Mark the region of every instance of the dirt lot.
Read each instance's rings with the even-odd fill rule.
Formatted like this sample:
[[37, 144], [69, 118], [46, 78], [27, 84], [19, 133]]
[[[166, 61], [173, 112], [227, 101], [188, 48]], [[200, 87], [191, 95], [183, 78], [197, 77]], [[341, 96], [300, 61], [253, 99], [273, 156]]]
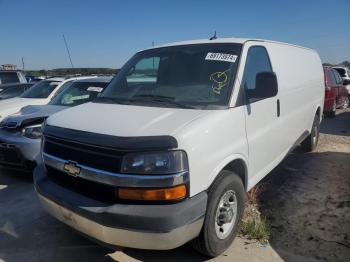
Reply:
[[[262, 182], [264, 190], [260, 197], [262, 207], [261, 211], [271, 225], [272, 231], [272, 238], [269, 246], [262, 246], [254, 241], [241, 238], [237, 238], [229, 250], [214, 261], [316, 261], [320, 260], [335, 261], [350, 261], [350, 110], [346, 110], [339, 113], [335, 119], [325, 119], [322, 124], [320, 142], [317, 152], [306, 154], [295, 152], [289, 156]], [[33, 191], [32, 180], [28, 174], [0, 170], [0, 261], [108, 261], [112, 260], [123, 261], [202, 261], [207, 260], [195, 252], [187, 245], [178, 249], [166, 252], [125, 249], [115, 252], [100, 246], [82, 237], [46, 214], [41, 208]]]
[[343, 111], [334, 119], [324, 119], [321, 129], [321, 136], [317, 151], [309, 154], [303, 154], [296, 152], [292, 154], [261, 183], [266, 189], [261, 196], [261, 200], [263, 207], [262, 212], [268, 219], [272, 228], [272, 238], [271, 245], [276, 252], [282, 257], [295, 254], [319, 260], [336, 261], [350, 261], [350, 110]]

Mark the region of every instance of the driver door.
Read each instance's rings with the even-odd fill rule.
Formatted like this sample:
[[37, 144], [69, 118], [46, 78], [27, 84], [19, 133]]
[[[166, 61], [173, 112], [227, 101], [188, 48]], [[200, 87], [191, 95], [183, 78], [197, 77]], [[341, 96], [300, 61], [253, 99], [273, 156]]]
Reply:
[[[279, 96], [277, 92], [277, 96], [272, 97], [256, 99], [258, 98], [249, 99], [247, 96], [245, 113], [246, 117], [246, 132], [249, 148], [249, 166], [252, 183], [255, 184], [275, 166], [282, 149], [282, 147], [279, 142], [279, 138], [282, 134], [279, 128]], [[257, 74], [261, 72], [273, 72], [272, 66], [266, 48], [262, 46], [251, 46], [248, 51], [247, 56], [246, 63], [244, 71], [242, 84], [246, 94], [255, 89], [256, 79]]]

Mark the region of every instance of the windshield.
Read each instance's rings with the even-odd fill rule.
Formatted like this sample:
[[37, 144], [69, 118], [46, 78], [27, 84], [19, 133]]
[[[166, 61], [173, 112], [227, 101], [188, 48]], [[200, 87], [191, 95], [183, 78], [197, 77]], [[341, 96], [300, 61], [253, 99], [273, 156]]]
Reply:
[[15, 97], [21, 95], [25, 89], [25, 87], [24, 85], [20, 85], [18, 86], [14, 86], [10, 88], [8, 88], [4, 90], [0, 89], [0, 99], [3, 99]]
[[341, 77], [345, 77], [346, 76], [346, 72], [345, 69], [341, 68], [334, 68], [340, 75]]
[[22, 94], [21, 98], [43, 98], [41, 99], [47, 98], [58, 85], [62, 83], [60, 81], [56, 81], [44, 80], [45, 81], [41, 81], [34, 85]]
[[204, 109], [208, 108], [227, 107], [230, 99], [234, 79], [236, 74], [239, 57], [241, 50], [241, 44], [203, 44], [199, 45], [190, 45], [167, 47], [148, 50], [136, 54], [121, 70], [108, 87], [102, 96], [97, 102], [120, 103], [158, 107], [170, 107], [199, 108]]
[[109, 84], [105, 82], [73, 82], [71, 85], [64, 89], [61, 93], [51, 100], [50, 105], [70, 106], [70, 107], [79, 105], [90, 101], [100, 96], [105, 88]]

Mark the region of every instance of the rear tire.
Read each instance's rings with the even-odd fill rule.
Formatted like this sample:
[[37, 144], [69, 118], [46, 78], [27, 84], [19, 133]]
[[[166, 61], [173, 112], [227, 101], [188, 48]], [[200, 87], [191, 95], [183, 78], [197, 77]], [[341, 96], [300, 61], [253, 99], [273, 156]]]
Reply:
[[242, 180], [234, 173], [223, 169], [208, 191], [208, 200], [207, 209], [204, 222], [203, 227], [199, 236], [191, 242], [194, 249], [203, 254], [210, 257], [215, 257], [221, 254], [230, 246], [237, 234], [244, 209], [245, 197], [245, 191]]
[[311, 132], [309, 136], [301, 143], [301, 147], [304, 152], [311, 152], [315, 150], [317, 146], [319, 138], [319, 132], [320, 120], [318, 115], [315, 115], [315, 116], [311, 130]]
[[342, 107], [344, 109], [348, 108], [349, 106], [349, 99], [348, 95], [345, 99], [344, 103]]
[[337, 106], [336, 105], [336, 101], [334, 101], [334, 103], [332, 107], [332, 111], [330, 111], [328, 115], [329, 115], [330, 118], [334, 118], [336, 115], [336, 110]]

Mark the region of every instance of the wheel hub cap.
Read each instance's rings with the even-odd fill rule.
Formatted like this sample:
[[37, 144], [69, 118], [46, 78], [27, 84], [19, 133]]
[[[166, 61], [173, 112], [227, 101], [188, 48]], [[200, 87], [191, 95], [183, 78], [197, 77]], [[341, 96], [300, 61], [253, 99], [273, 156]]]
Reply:
[[316, 144], [318, 139], [318, 128], [316, 124], [314, 127], [313, 138], [312, 136], [313, 141], [313, 144]]
[[230, 191], [225, 192], [221, 198], [218, 205], [216, 212], [215, 229], [217, 236], [220, 239], [225, 239], [232, 231], [234, 227], [236, 221], [237, 213], [237, 199], [234, 191], [232, 190], [228, 190]]

